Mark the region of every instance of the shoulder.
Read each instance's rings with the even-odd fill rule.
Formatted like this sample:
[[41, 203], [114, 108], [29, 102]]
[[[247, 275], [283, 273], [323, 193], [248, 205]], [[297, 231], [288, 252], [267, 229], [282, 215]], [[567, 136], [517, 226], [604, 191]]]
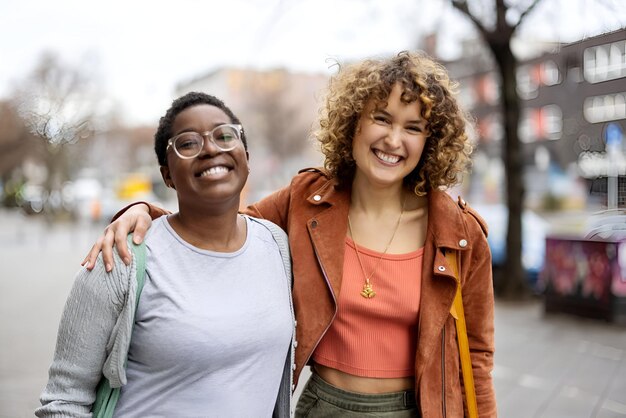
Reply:
[[[99, 256], [92, 271], [86, 271], [86, 275], [85, 279], [86, 285], [96, 286], [101, 283], [107, 285], [109, 292], [117, 294], [126, 292], [128, 290], [129, 282], [129, 278], [131, 274], [131, 266], [127, 266], [122, 260], [118, 253], [116, 248], [113, 249], [113, 264], [111, 272], [106, 272], [101, 253]], [[133, 258], [136, 255], [132, 254]]]
[[251, 206], [247, 213], [253, 215], [267, 218], [267, 213], [261, 209], [275, 206], [281, 208], [289, 204], [290, 201], [302, 197], [306, 198], [315, 191], [322, 189], [333, 183], [332, 180], [322, 168], [306, 168], [301, 170], [293, 177], [288, 185], [274, 192]]
[[332, 179], [328, 172], [322, 168], [316, 167], [311, 167], [300, 170], [296, 176], [294, 176], [291, 183], [293, 187], [300, 189], [318, 189], [326, 184], [332, 183]]
[[274, 223], [264, 219], [257, 218], [247, 215], [245, 215], [253, 225], [257, 225], [268, 233], [268, 239], [273, 239], [277, 246], [288, 274], [289, 277], [291, 274], [291, 268], [289, 244], [288, 237], [284, 230]]
[[458, 207], [464, 215], [464, 217], [466, 224], [476, 227], [479, 227], [486, 238], [488, 235], [488, 226], [485, 220], [480, 216], [478, 212], [474, 209], [460, 196], [458, 196], [457, 203]]
[[273, 235], [275, 240], [282, 240], [287, 241], [287, 235], [283, 229], [274, 223], [270, 221], [248, 215], [245, 215], [252, 223], [258, 225], [265, 230], [269, 231]]
[[119, 312], [123, 307], [129, 287], [131, 268], [125, 265], [115, 250], [114, 250], [114, 262], [112, 272], [106, 272], [101, 254], [97, 259], [93, 269], [89, 270], [83, 267], [78, 272], [75, 276], [73, 285], [67, 303], [78, 306], [86, 302], [90, 304], [92, 310], [101, 310], [106, 311], [113, 310]]
[[315, 206], [321, 204], [336, 202], [339, 197], [349, 195], [350, 193], [348, 188], [340, 188], [337, 179], [332, 176], [325, 170], [321, 168], [307, 168], [302, 170], [293, 178], [289, 187], [290, 202], [296, 202], [296, 205], [302, 204], [302, 202], [307, 201]]
[[330, 177], [328, 173], [324, 168], [320, 167], [308, 167], [298, 171], [298, 175], [309, 175], [320, 176], [320, 175], [325, 177], [328, 178]]
[[465, 228], [469, 234], [476, 234], [485, 237], [489, 234], [487, 224], [477, 211], [471, 207], [465, 199], [460, 196], [455, 200], [447, 191], [441, 190], [436, 190], [431, 192], [431, 201], [430, 208], [436, 212], [440, 216], [435, 220], [440, 222], [440, 227], [444, 228]]

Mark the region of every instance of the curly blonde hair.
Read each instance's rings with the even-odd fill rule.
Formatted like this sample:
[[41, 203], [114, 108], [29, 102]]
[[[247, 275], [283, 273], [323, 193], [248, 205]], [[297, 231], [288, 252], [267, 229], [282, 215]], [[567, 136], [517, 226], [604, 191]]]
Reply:
[[422, 197], [432, 189], [449, 187], [461, 181], [461, 174], [469, 169], [472, 148], [466, 129], [469, 119], [459, 106], [455, 97], [457, 83], [451, 81], [445, 68], [425, 54], [404, 51], [389, 59], [369, 59], [340, 68], [339, 72], [331, 78], [326, 96], [319, 115], [319, 127], [315, 134], [325, 158], [324, 166], [331, 176], [337, 179], [341, 187], [350, 184], [354, 176], [356, 164], [352, 154], [352, 142], [360, 115], [370, 100], [374, 100], [377, 106], [384, 106], [395, 84], [400, 84], [403, 90], [401, 100], [405, 103], [420, 102], [422, 116], [427, 122], [428, 138], [418, 165], [404, 180], [404, 185]]

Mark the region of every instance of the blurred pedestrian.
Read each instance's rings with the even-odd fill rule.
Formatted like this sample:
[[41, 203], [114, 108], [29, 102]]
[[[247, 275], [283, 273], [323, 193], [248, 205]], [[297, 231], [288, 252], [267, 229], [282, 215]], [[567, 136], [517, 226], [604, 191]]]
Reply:
[[155, 149], [165, 185], [176, 190], [179, 212], [156, 219], [146, 238], [145, 282], [137, 305], [137, 256], [126, 266], [117, 254], [107, 260], [114, 269], [107, 274], [102, 258], [98, 258], [91, 270], [83, 269], [78, 273], [61, 319], [55, 355], [36, 416], [92, 416], [99, 383], [106, 377], [111, 388], [122, 387], [116, 404], [108, 416], [236, 416], [241, 417], [290, 416], [292, 377], [294, 321], [291, 300], [291, 268], [286, 234], [273, 223], [238, 213], [240, 195], [249, 174], [247, 143], [240, 121], [220, 99], [202, 93], [189, 93], [175, 100], [161, 120], [155, 136]]
[[[354, 416], [367, 412], [388, 417], [464, 417], [464, 394], [454, 318], [460, 313], [451, 309], [457, 288], [456, 267], [459, 271], [479, 417], [496, 417], [496, 405], [491, 375], [494, 349], [493, 295], [490, 252], [486, 241], [487, 225], [463, 200], [453, 201], [443, 190], [457, 183], [468, 164], [471, 148], [466, 129], [467, 121], [454, 96], [454, 86], [444, 68], [423, 54], [403, 52], [389, 59], [370, 59], [340, 68], [331, 80], [316, 134], [325, 158], [324, 169], [305, 169], [292, 179], [291, 184], [246, 209], [247, 213], [278, 223], [289, 235], [294, 267], [294, 301], [297, 322], [296, 381], [304, 365], [312, 365], [312, 375], [299, 400], [295, 416], [307, 417]], [[90, 267], [100, 249], [109, 260], [113, 244], [126, 255], [126, 234], [133, 229], [139, 241], [150, 223], [148, 212], [154, 217], [164, 212], [154, 206], [136, 205], [109, 226], [84, 262]], [[458, 266], [452, 265], [445, 253], [457, 256]]]

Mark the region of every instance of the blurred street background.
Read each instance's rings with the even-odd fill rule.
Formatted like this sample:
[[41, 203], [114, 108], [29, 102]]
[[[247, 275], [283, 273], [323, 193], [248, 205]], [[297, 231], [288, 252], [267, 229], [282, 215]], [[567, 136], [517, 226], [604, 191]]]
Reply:
[[175, 5], [145, 0], [92, 3], [73, 0], [0, 2], [0, 274], [0, 418], [31, 416], [46, 379], [61, 309], [81, 260], [113, 214], [129, 202], [145, 199], [176, 211], [174, 191], [163, 186], [153, 149], [153, 137], [159, 118], [175, 97], [194, 90], [213, 94], [224, 100], [242, 120], [248, 137], [252, 169], [241, 205], [251, 203], [286, 185], [299, 169], [322, 164], [312, 133], [325, 86], [341, 64], [370, 56], [391, 55], [403, 50], [423, 50], [444, 64], [458, 84], [458, 99], [474, 121], [469, 131], [474, 145], [472, 172], [449, 194], [460, 195], [486, 219], [493, 258], [497, 332], [495, 380], [501, 417], [626, 417], [626, 3], [622, 0], [300, 0], [179, 1]]

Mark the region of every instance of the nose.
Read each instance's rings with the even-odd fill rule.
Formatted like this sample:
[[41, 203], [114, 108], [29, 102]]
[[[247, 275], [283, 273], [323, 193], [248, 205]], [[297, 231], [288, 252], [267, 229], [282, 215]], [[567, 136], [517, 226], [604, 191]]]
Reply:
[[205, 155], [205, 154], [210, 156], [218, 154], [222, 151], [216, 146], [211, 137], [207, 134], [208, 135], [204, 135], [204, 139], [203, 146], [200, 153], [200, 156]]
[[396, 148], [400, 147], [402, 140], [403, 135], [402, 132], [402, 128], [400, 127], [391, 127], [388, 133], [385, 138], [385, 143], [391, 147]]

